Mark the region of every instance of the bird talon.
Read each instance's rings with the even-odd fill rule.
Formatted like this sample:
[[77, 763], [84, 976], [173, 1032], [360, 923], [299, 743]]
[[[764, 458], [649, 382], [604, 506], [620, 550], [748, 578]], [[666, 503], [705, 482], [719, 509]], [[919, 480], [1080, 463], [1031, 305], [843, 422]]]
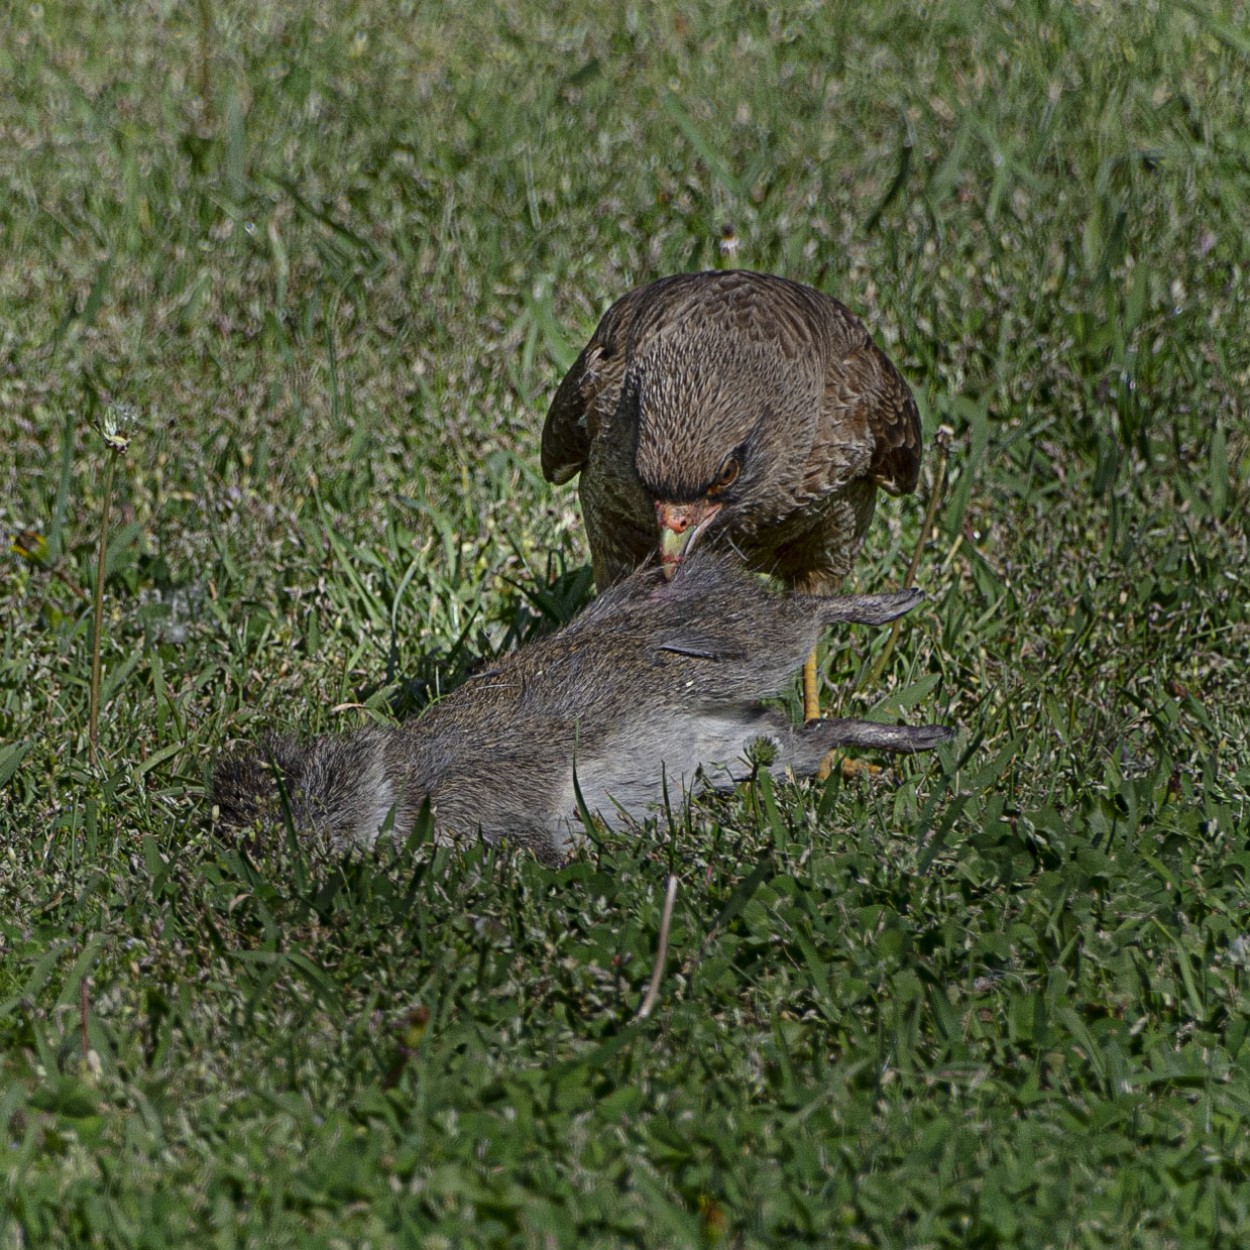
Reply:
[[871, 779], [883, 772], [882, 767], [867, 761], [843, 755], [838, 751], [833, 751], [826, 756], [817, 769], [816, 778], [818, 782], [826, 781], [837, 765], [844, 781], [850, 781], [863, 778]]

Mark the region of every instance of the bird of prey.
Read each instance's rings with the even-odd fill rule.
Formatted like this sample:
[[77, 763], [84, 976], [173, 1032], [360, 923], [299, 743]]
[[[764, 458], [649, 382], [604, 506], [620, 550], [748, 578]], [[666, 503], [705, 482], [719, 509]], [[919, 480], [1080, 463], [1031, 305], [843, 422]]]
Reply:
[[[838, 301], [807, 286], [769, 274], [731, 270], [675, 275], [634, 290], [611, 306], [555, 393], [542, 434], [542, 468], [547, 481], [563, 483], [580, 473], [579, 491], [597, 586], [602, 589], [624, 577], [658, 547], [662, 563], [672, 570], [706, 534], [731, 545], [751, 567], [776, 575], [800, 592], [829, 591], [850, 570], [873, 515], [878, 486], [892, 494], [911, 493], [919, 481], [922, 428], [909, 387], [857, 317]], [[804, 707], [809, 720], [819, 715], [814, 652], [804, 668]]]

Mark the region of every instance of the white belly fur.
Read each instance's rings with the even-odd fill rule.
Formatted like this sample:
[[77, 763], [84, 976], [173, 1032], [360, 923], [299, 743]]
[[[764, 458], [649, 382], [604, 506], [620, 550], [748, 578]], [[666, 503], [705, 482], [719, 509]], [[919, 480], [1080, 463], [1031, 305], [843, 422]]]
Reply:
[[621, 815], [639, 823], [663, 807], [665, 787], [674, 806], [698, 788], [697, 777], [700, 767], [712, 779], [727, 777], [738, 781], [750, 776], [751, 766], [745, 758], [748, 744], [761, 738], [759, 727], [745, 724], [741, 713], [732, 717], [682, 715], [649, 727], [645, 741], [622, 734], [605, 745], [592, 757], [579, 756], [573, 763], [560, 807], [566, 827], [558, 832], [566, 844], [568, 832], [582, 827], [574, 786], [574, 773], [588, 812], [603, 818], [608, 824], [619, 823]]

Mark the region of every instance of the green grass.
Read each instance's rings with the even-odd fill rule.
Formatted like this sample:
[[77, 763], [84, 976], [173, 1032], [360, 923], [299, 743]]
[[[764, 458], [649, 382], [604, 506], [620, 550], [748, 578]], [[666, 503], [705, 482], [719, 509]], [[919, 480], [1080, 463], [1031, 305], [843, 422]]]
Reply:
[[[62, 3], [10, 6], [0, 18], [0, 531], [0, 1246], [1238, 1246], [1250, 1221], [1250, 623], [1248, 611], [1250, 204], [1250, 30], [1242, 4], [571, 5]], [[959, 726], [956, 745], [866, 783], [764, 789], [674, 812], [649, 839], [614, 834], [557, 873], [511, 852], [410, 845], [344, 863], [281, 842], [251, 857], [210, 832], [203, 784], [217, 752], [275, 722], [323, 732], [419, 705], [483, 657], [578, 607], [586, 554], [572, 492], [547, 488], [536, 471], [539, 425], [555, 383], [608, 301], [652, 276], [716, 263], [724, 225], [740, 240], [733, 262], [814, 282], [862, 311], [916, 389], [928, 430], [954, 429], [949, 486], [919, 572], [932, 600], [909, 618], [878, 685], [845, 698]], [[117, 404], [134, 410], [130, 452], [116, 463], [107, 559], [100, 767], [87, 766], [91, 612], [106, 451], [93, 426]], [[856, 579], [865, 588], [897, 582], [919, 535], [922, 501], [885, 504]], [[659, 1007], [640, 1022], [668, 871], [681, 880]], [[877, 640], [862, 632], [829, 645], [829, 680], [847, 691]]]

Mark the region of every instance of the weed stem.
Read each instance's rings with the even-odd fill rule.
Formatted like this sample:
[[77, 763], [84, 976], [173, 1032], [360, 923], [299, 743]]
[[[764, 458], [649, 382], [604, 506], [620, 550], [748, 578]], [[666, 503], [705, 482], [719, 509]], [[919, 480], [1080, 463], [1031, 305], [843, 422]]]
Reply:
[[114, 455], [106, 456], [96, 575], [93, 596], [93, 624], [89, 719], [89, 761], [92, 766], [96, 766], [98, 755], [98, 740], [101, 682], [101, 652], [103, 621], [103, 600], [114, 462]]
[[639, 1020], [648, 1018], [652, 1011], [658, 998], [667, 952], [671, 922], [679, 880], [676, 874], [669, 874], [661, 919], [655, 962], [651, 979], [647, 992], [637, 1014]]

